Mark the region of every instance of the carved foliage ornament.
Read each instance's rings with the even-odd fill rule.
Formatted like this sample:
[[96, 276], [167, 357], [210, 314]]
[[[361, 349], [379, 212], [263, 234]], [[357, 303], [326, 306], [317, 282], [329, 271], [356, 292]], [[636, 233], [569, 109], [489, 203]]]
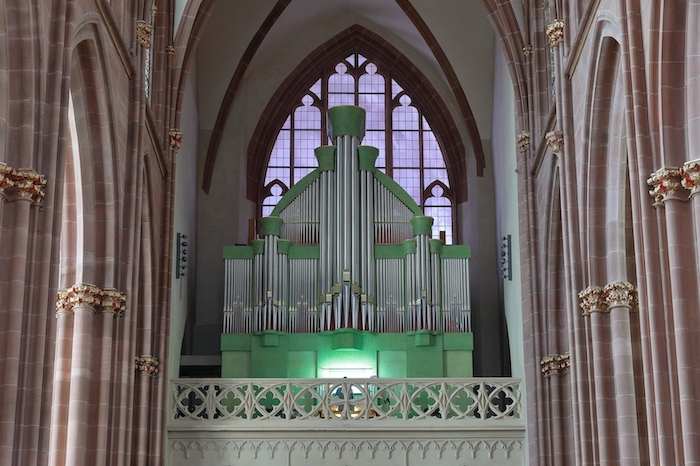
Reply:
[[67, 290], [58, 292], [57, 296], [56, 309], [57, 314], [61, 313], [72, 312], [74, 308], [79, 306], [92, 308], [95, 312], [99, 310], [106, 312], [112, 312], [118, 315], [122, 314], [125, 309], [126, 298], [125, 294], [114, 289], [108, 289], [102, 290], [94, 285], [81, 283], [73, 286]]
[[651, 188], [649, 194], [653, 197], [655, 206], [661, 205], [666, 201], [671, 199], [680, 200], [685, 200], [685, 197], [677, 195], [680, 187], [681, 189], [681, 180], [684, 178], [682, 170], [676, 167], [664, 167], [651, 174], [647, 181]]
[[696, 159], [685, 163], [681, 169], [681, 185], [686, 189], [690, 191], [690, 195], [691, 197], [700, 192], [700, 159]]
[[24, 168], [15, 169], [0, 161], [0, 196], [9, 201], [13, 201], [19, 199], [28, 200], [37, 206], [45, 196], [44, 188], [47, 182], [44, 176], [39, 174], [34, 169]]
[[154, 378], [156, 377], [159, 371], [159, 359], [151, 355], [143, 355], [141, 356], [135, 356], [135, 370], [140, 373]]
[[556, 18], [553, 23], [549, 24], [546, 29], [546, 34], [548, 38], [551, 47], [556, 47], [563, 42], [564, 32], [564, 22]]
[[532, 45], [527, 45], [523, 47], [523, 53], [526, 60], [528, 60], [532, 57], [533, 53], [533, 49]]
[[181, 148], [183, 139], [183, 133], [176, 128], [171, 128], [169, 131], [169, 146], [173, 152], [177, 152]]
[[618, 281], [609, 284], [604, 287], [594, 286], [589, 286], [578, 294], [583, 316], [589, 316], [593, 313], [609, 313], [612, 308], [621, 307], [625, 307], [631, 311], [636, 310], [638, 305], [638, 291], [633, 285], [627, 282]]
[[563, 374], [568, 372], [570, 368], [570, 353], [569, 352], [562, 354], [555, 354], [546, 356], [541, 359], [541, 372], [546, 377], [556, 374], [562, 373]]
[[530, 147], [530, 134], [528, 131], [524, 131], [516, 136], [516, 141], [518, 148], [520, 152], [526, 152]]
[[151, 38], [153, 31], [153, 25], [148, 23], [143, 20], [137, 20], [136, 25], [136, 29], [137, 41], [144, 47], [149, 47], [151, 43]]
[[563, 133], [560, 131], [551, 131], [546, 134], [546, 142], [547, 146], [551, 148], [554, 153], [559, 153], [564, 146], [564, 142]]

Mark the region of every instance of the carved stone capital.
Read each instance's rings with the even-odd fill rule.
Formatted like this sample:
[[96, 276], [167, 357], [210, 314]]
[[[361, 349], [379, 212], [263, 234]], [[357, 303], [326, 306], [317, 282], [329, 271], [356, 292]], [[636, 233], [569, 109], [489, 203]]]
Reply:
[[564, 33], [564, 22], [556, 18], [553, 22], [546, 26], [546, 34], [548, 38], [551, 47], [556, 47], [560, 45], [563, 41]]
[[552, 131], [547, 133], [546, 133], [545, 137], [547, 146], [551, 148], [554, 153], [559, 153], [564, 146], [564, 142], [563, 133], [560, 131]]
[[684, 178], [681, 169], [674, 167], [664, 167], [651, 174], [647, 181], [651, 188], [649, 193], [654, 200], [654, 205], [658, 206], [669, 200], [687, 200], [686, 193], [678, 191], [681, 187], [681, 180]]
[[154, 378], [156, 377], [159, 371], [159, 359], [151, 355], [144, 355], [140, 356], [135, 356], [135, 370], [140, 373], [148, 376]]
[[47, 182], [44, 176], [37, 173], [34, 169], [26, 168], [15, 169], [0, 161], [0, 196], [8, 201], [21, 200], [27, 200], [34, 204], [39, 204], [45, 196], [44, 188]]
[[82, 283], [72, 286], [67, 292], [67, 304], [69, 308], [74, 310], [77, 307], [88, 307], [95, 311], [102, 301], [102, 291], [94, 285]]
[[525, 59], [529, 61], [532, 57], [533, 53], [533, 49], [532, 45], [528, 45], [530, 44], [527, 45], [523, 47], [523, 52]]
[[636, 288], [631, 284], [627, 282], [618, 281], [606, 285], [604, 289], [605, 295], [605, 299], [608, 308], [625, 307], [630, 310], [636, 308], [638, 301]]
[[544, 376], [548, 377], [554, 374], [563, 374], [568, 372], [570, 368], [570, 353], [569, 352], [562, 354], [555, 354], [546, 356], [541, 359], [541, 371]]
[[169, 148], [174, 152], [178, 152], [182, 145], [183, 133], [176, 128], [171, 128], [169, 131]]
[[102, 297], [101, 304], [103, 312], [112, 312], [117, 315], [122, 315], [125, 310], [126, 298], [125, 294], [114, 289], [106, 289], [102, 291]]
[[683, 167], [681, 169], [681, 185], [690, 192], [690, 198], [699, 192], [700, 192], [700, 159], [696, 159], [684, 163]]
[[529, 131], [523, 131], [516, 136], [516, 140], [517, 146], [520, 152], [525, 152], [530, 149], [530, 141], [531, 139]]
[[73, 312], [74, 308], [79, 306], [91, 308], [95, 312], [100, 310], [104, 312], [113, 312], [118, 315], [121, 315], [125, 309], [126, 298], [125, 294], [114, 289], [110, 289], [102, 290], [96, 286], [91, 284], [79, 283], [66, 290], [57, 292], [56, 315]]
[[151, 37], [153, 32], [153, 28], [152, 24], [150, 24], [143, 20], [137, 20], [136, 25], [136, 31], [137, 41], [144, 47], [149, 47], [151, 43]]
[[608, 312], [604, 289], [598, 286], [589, 286], [578, 294], [580, 304], [579, 304], [583, 311], [582, 315], [587, 316], [597, 312]]

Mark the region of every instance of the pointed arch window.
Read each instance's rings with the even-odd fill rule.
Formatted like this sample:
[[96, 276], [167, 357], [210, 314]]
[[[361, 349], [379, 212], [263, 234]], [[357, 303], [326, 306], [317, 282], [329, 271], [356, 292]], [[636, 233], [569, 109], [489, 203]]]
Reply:
[[435, 218], [433, 237], [441, 237], [450, 245], [454, 234], [454, 198], [440, 141], [431, 128], [428, 119], [407, 88], [400, 83], [401, 77], [393, 75], [391, 67], [384, 66], [380, 60], [372, 60], [360, 53], [354, 53], [343, 59], [330, 61], [321, 70], [321, 75], [306, 91], [296, 103], [279, 129], [275, 139], [269, 150], [269, 161], [264, 173], [264, 182], [259, 201], [260, 213], [264, 216], [269, 215], [282, 194], [317, 166], [313, 150], [318, 146], [330, 143], [324, 116], [329, 108], [340, 105], [358, 105], [367, 111], [366, 134], [362, 144], [378, 147], [377, 168], [390, 176], [410, 194], [426, 213]]

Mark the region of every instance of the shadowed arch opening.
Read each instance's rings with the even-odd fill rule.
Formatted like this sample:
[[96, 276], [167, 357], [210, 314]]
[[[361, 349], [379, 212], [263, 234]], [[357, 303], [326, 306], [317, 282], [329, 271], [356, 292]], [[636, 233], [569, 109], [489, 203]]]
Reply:
[[620, 145], [611, 142], [619, 139], [622, 133], [623, 115], [620, 105], [625, 105], [621, 100], [623, 94], [619, 88], [621, 80], [620, 63], [620, 48], [618, 42], [610, 36], [602, 38], [597, 57], [591, 94], [589, 134], [589, 150], [587, 160], [588, 182], [588, 219], [587, 223], [589, 276], [590, 283], [607, 284], [609, 252], [608, 246], [610, 230], [608, 206], [613, 200], [611, 196], [617, 197], [620, 187], [619, 172], [616, 168], [621, 162], [619, 151]]
[[[71, 61], [67, 138], [61, 245], [61, 286], [67, 287], [79, 282], [95, 283], [104, 286], [113, 286], [116, 260], [116, 184], [112, 146], [112, 134], [109, 118], [108, 89], [103, 61], [99, 54], [100, 46], [93, 37], [79, 42], [73, 50]], [[87, 35], [96, 34], [92, 26], [87, 26]]]

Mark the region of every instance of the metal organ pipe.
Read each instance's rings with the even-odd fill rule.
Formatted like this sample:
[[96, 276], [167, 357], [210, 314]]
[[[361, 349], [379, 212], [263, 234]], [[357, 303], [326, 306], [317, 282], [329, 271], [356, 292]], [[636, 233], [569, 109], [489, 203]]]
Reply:
[[[329, 111], [329, 134], [336, 145], [317, 147], [318, 170], [305, 188], [279, 212], [261, 221], [261, 239], [253, 241], [253, 254], [245, 260], [227, 260], [224, 296], [224, 332], [260, 331], [270, 329], [294, 332], [314, 332], [346, 327], [382, 332], [396, 332], [421, 330], [470, 331], [468, 268], [468, 249], [443, 249], [441, 241], [430, 239], [432, 219], [415, 213], [375, 169], [378, 149], [359, 145], [364, 133], [364, 125], [357, 122], [361, 109], [353, 106]], [[319, 246], [312, 259], [302, 249], [291, 249], [291, 243]], [[375, 259], [375, 252], [381, 252], [381, 259]]]

